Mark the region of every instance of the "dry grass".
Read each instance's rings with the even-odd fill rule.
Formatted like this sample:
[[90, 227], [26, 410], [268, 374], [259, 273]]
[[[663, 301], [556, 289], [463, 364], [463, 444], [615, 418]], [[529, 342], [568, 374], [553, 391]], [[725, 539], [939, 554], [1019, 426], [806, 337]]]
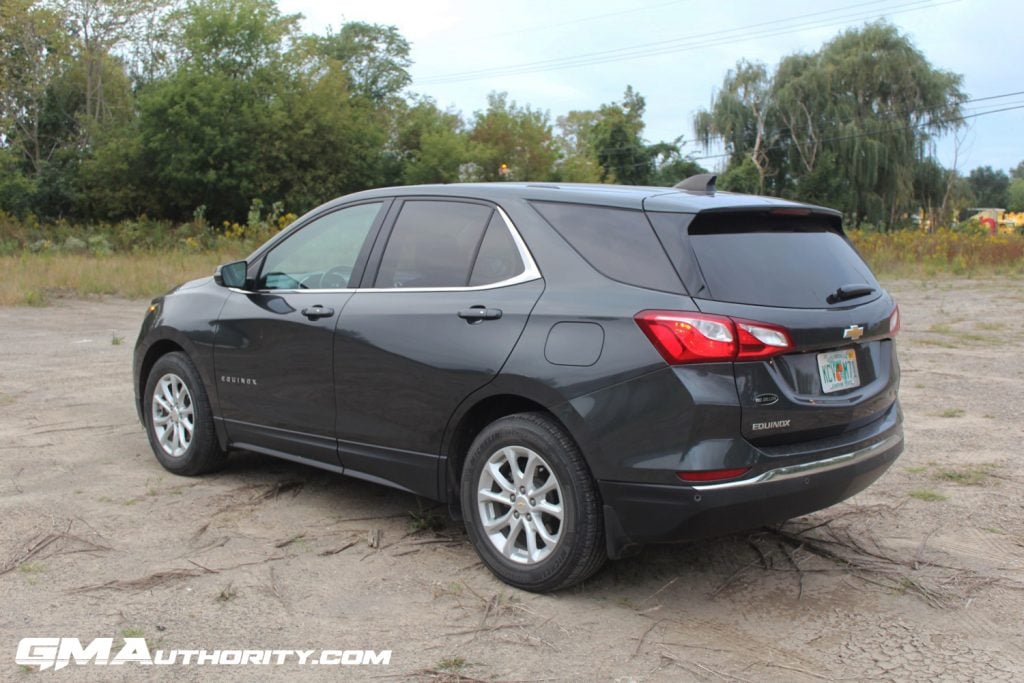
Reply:
[[1024, 235], [1004, 235], [992, 236], [984, 233], [944, 228], [930, 233], [908, 230], [885, 233], [852, 230], [848, 233], [851, 240], [876, 274], [888, 277], [932, 277], [939, 274], [965, 275], [969, 276], [1003, 274], [1024, 275]]
[[134, 299], [150, 298], [163, 293], [182, 282], [212, 274], [216, 266], [246, 256], [233, 248], [199, 253], [183, 251], [124, 253], [102, 256], [81, 254], [27, 253], [15, 256], [0, 256], [0, 271], [6, 275], [0, 281], [0, 305], [19, 305], [42, 306], [62, 296], [114, 295]]
[[[6, 275], [0, 283], [0, 305], [44, 306], [60, 296], [112, 295], [136, 299], [152, 298], [185, 281], [211, 274], [217, 265], [242, 258], [259, 243], [256, 237], [266, 237], [280, 228], [276, 225], [248, 236], [240, 225], [234, 233], [201, 243], [193, 239], [178, 240], [166, 248], [114, 249], [112, 253], [73, 253], [61, 250], [30, 251], [26, 249], [11, 255], [0, 256], [0, 265]], [[877, 274], [883, 277], [933, 277], [940, 274], [956, 276], [1001, 275], [1024, 276], [1024, 237], [1013, 235], [989, 236], [945, 229], [932, 233], [902, 231], [887, 233], [850, 231], [851, 239]], [[955, 341], [988, 342], [986, 337], [960, 332]], [[935, 344], [946, 345], [948, 341], [936, 340]]]

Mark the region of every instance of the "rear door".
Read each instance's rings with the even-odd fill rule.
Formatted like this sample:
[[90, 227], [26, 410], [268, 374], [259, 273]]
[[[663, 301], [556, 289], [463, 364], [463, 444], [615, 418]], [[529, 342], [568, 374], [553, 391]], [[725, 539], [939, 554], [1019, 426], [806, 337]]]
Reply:
[[410, 198], [395, 205], [390, 234], [377, 240], [363, 288], [356, 292], [345, 308], [337, 326], [334, 355], [337, 425], [341, 460], [348, 474], [382, 478], [418, 493], [435, 497], [441, 437], [450, 415], [465, 397], [494, 378], [510, 355], [543, 288], [543, 281], [524, 243], [502, 211], [491, 204], [471, 200]]
[[839, 229], [837, 217], [813, 214], [805, 210], [784, 209], [773, 211], [716, 212], [689, 217], [682, 214], [649, 214], [659, 234], [682, 231], [683, 241], [674, 261], [701, 311], [782, 326], [789, 331], [794, 347], [791, 352], [771, 358], [733, 364], [742, 411], [742, 433], [753, 443], [769, 446], [834, 436], [866, 424], [880, 417], [895, 402], [899, 379], [893, 339], [897, 324], [895, 304]]

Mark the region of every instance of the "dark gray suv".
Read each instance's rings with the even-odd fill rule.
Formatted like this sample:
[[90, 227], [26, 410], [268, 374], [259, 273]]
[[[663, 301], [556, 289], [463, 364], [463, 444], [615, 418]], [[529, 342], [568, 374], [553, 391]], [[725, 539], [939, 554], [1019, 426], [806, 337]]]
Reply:
[[387, 485], [446, 503], [465, 526], [484, 563], [502, 580], [527, 590], [550, 591], [583, 581], [603, 564], [649, 543], [694, 539], [778, 522], [831, 505], [863, 490], [887, 469], [903, 449], [895, 342], [899, 311], [844, 235], [838, 212], [788, 201], [715, 192], [712, 177], [700, 175], [671, 188], [503, 183], [387, 188], [345, 196], [311, 211], [243, 261], [222, 266], [214, 276], [185, 284], [152, 302], [135, 347], [134, 370], [137, 407], [157, 458], [167, 470], [189, 476], [222, 465], [229, 449], [263, 453]]

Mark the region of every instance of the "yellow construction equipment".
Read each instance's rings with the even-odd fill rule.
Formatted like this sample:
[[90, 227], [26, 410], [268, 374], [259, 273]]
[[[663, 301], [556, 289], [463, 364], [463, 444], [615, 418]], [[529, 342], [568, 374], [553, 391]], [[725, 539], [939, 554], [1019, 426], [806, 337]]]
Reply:
[[988, 230], [991, 235], [1002, 234], [1016, 234], [1024, 232], [1024, 212], [1011, 213], [1001, 208], [972, 208], [966, 210], [968, 220], [977, 220], [980, 225]]

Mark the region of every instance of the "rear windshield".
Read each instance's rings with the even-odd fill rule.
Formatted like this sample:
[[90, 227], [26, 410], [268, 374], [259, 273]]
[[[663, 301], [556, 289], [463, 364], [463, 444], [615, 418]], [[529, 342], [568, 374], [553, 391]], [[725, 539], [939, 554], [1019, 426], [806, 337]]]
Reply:
[[834, 305], [853, 305], [873, 300], [881, 294], [881, 288], [867, 266], [846, 239], [821, 218], [796, 216], [780, 217], [737, 214], [699, 215], [690, 225], [688, 239], [707, 287], [702, 297], [720, 301], [752, 305], [797, 308], [826, 308], [831, 306], [826, 299], [840, 287], [847, 285], [868, 285], [876, 290], [872, 294]]

